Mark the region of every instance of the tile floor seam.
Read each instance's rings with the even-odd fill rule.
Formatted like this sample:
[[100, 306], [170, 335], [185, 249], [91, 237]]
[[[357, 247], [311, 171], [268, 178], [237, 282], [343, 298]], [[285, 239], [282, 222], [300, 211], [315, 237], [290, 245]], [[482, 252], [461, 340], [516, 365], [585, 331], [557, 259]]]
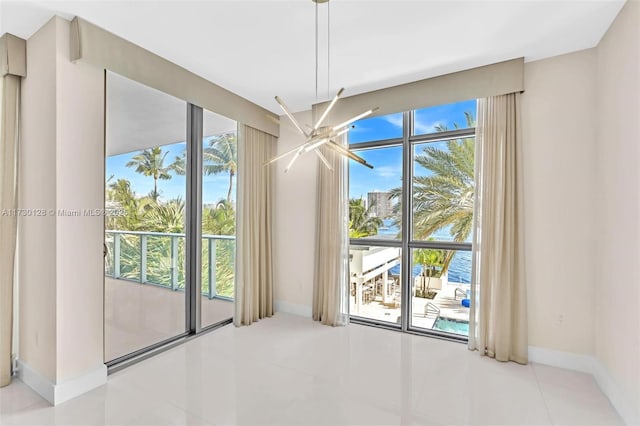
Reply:
[[542, 389], [542, 385], [539, 378], [533, 363], [529, 363], [533, 373], [535, 379], [536, 385], [540, 394], [546, 410], [547, 416], [551, 425], [554, 426], [556, 425], [548, 405], [547, 399], [543, 390]]

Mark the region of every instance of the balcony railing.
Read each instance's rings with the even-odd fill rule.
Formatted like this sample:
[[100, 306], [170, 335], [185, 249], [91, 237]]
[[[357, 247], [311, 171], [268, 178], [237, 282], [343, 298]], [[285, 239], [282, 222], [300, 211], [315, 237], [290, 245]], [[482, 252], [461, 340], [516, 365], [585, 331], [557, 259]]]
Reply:
[[[124, 279], [162, 287], [176, 291], [184, 291], [185, 279], [185, 234], [136, 231], [106, 230], [105, 235], [105, 243], [107, 247], [107, 254], [105, 264], [105, 276], [117, 279]], [[233, 295], [235, 255], [235, 236], [219, 235], [202, 235], [202, 294], [211, 299], [215, 298], [232, 299]]]

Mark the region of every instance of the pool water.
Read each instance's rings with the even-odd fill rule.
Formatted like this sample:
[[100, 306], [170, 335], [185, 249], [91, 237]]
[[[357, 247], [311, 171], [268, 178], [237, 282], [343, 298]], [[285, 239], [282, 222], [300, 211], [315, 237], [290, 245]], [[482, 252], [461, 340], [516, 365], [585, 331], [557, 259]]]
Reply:
[[468, 321], [457, 320], [453, 319], [439, 317], [434, 324], [433, 329], [468, 336], [469, 330], [469, 326]]

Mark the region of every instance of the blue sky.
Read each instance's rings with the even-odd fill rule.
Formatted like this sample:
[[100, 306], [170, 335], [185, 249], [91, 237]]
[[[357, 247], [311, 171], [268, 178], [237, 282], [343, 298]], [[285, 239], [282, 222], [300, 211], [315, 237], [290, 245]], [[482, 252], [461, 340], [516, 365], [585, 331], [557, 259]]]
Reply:
[[[375, 167], [371, 170], [350, 160], [350, 198], [366, 198], [367, 192], [386, 191], [401, 185], [402, 161], [402, 151], [400, 146], [387, 148], [362, 151], [357, 152]], [[453, 130], [455, 122], [462, 127], [466, 127], [465, 111], [471, 111], [475, 116], [476, 100], [462, 102], [416, 110], [415, 128], [417, 134], [432, 133], [436, 124], [442, 124]], [[384, 116], [369, 118], [356, 122], [349, 133], [349, 143], [354, 143], [402, 137], [402, 112]], [[140, 151], [107, 157], [106, 166], [106, 177], [114, 176], [113, 181], [124, 178], [129, 180], [135, 193], [140, 196], [149, 194], [153, 188], [153, 178], [141, 175], [135, 172], [135, 168], [128, 168], [125, 164]], [[203, 180], [203, 204], [212, 204], [226, 197], [229, 178], [227, 173], [205, 176]], [[173, 174], [172, 180], [158, 181], [158, 187], [161, 199], [166, 200], [180, 197], [184, 200], [186, 196], [186, 177]], [[182, 142], [163, 146], [163, 150], [170, 151], [164, 162], [168, 165], [185, 150], [186, 144]], [[235, 189], [236, 179], [234, 180], [233, 198], [235, 198]]]
[[[349, 181], [350, 198], [366, 198], [368, 192], [386, 191], [401, 185], [402, 173], [402, 147], [390, 147], [356, 152], [374, 166], [372, 170], [350, 160]], [[415, 134], [431, 133], [435, 131], [435, 126], [439, 124], [444, 125], [453, 130], [455, 122], [462, 128], [467, 127], [464, 112], [472, 112], [474, 118], [476, 113], [476, 100], [472, 100], [451, 104], [443, 105], [417, 110], [415, 114]], [[354, 123], [355, 127], [349, 132], [349, 144], [361, 142], [402, 137], [402, 113], [364, 119]]]
[[[110, 182], [120, 179], [130, 180], [133, 191], [139, 196], [147, 195], [153, 190], [153, 178], [141, 175], [135, 172], [135, 167], [126, 167], [127, 162], [141, 151], [129, 153], [108, 157], [106, 163], [106, 179], [113, 175], [115, 176]], [[203, 204], [213, 204], [222, 199], [226, 199], [229, 182], [228, 172], [216, 175], [203, 176]], [[186, 197], [186, 177], [173, 174], [172, 180], [158, 180], [158, 188], [161, 200], [167, 200], [179, 197], [184, 201]], [[169, 151], [165, 160], [165, 165], [171, 164], [186, 148], [186, 142], [162, 146], [163, 151]], [[235, 199], [235, 188], [237, 180], [234, 176], [232, 199]]]

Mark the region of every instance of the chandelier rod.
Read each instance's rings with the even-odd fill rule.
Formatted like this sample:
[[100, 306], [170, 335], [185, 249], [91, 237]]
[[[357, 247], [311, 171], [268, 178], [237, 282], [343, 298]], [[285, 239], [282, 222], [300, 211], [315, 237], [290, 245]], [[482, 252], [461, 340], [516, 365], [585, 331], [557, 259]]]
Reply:
[[319, 24], [318, 13], [318, 4], [316, 1], [315, 6], [315, 96], [316, 104], [318, 101], [318, 87], [319, 65], [319, 41], [318, 43], [319, 35], [318, 28]]
[[330, 40], [330, 2], [327, 2], [327, 100], [331, 99], [330, 98]]
[[[348, 132], [350, 124], [374, 113], [378, 108], [374, 108], [353, 117], [338, 125], [321, 127], [322, 123], [339, 99], [344, 89], [341, 88], [331, 102], [327, 105], [319, 119], [315, 120], [315, 125], [308, 132], [304, 130], [280, 98], [275, 96], [276, 101], [296, 128], [305, 138], [305, 142], [289, 151], [275, 157], [264, 164], [265, 166], [293, 153], [295, 153], [284, 171], [286, 173], [299, 156], [313, 150], [328, 169], [333, 170], [331, 165], [318, 149], [324, 145], [340, 154], [348, 157], [369, 168], [374, 168], [365, 159], [352, 152], [347, 148], [331, 139], [340, 137]], [[316, 3], [315, 10], [315, 86], [316, 104], [319, 103], [318, 93], [319, 87], [319, 26], [318, 3], [327, 3], [331, 0], [311, 0]], [[329, 98], [330, 84], [330, 46], [331, 42], [330, 31], [330, 6], [327, 4], [327, 37], [326, 41], [327, 75], [327, 95]]]
[[[315, 93], [316, 103], [320, 102], [319, 101], [319, 30], [319, 18], [318, 5], [319, 1], [314, 0], [315, 6]], [[327, 99], [330, 99], [330, 64], [331, 60], [330, 53], [331, 38], [330, 35], [330, 2], [326, 0], [327, 6], [327, 49], [326, 53], [327, 65]]]

